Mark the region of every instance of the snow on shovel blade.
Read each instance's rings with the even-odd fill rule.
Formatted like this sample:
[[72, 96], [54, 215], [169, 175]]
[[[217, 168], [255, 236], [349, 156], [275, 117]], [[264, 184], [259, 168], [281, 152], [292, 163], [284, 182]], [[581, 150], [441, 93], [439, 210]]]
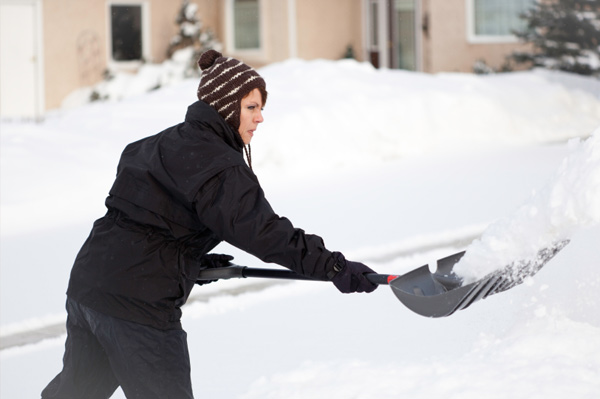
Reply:
[[394, 293], [401, 302], [411, 310], [426, 317], [443, 317], [448, 316], [459, 310], [465, 309], [475, 302], [489, 296], [509, 289], [522, 283], [526, 278], [535, 274], [570, 241], [564, 240], [540, 251], [535, 259], [526, 261], [516, 261], [504, 268], [488, 275], [480, 280], [463, 286], [461, 279], [453, 271], [453, 267], [461, 258], [465, 252], [455, 254], [437, 261], [437, 269], [435, 273], [430, 273], [428, 265], [418, 268], [391, 281], [390, 285]]

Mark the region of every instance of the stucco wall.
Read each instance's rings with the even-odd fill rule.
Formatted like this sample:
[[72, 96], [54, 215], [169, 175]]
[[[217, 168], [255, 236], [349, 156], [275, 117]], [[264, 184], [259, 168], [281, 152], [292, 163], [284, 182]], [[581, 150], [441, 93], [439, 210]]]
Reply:
[[150, 38], [151, 62], [161, 62], [165, 60], [166, 56], [166, 51], [173, 36], [177, 33], [178, 27], [175, 20], [178, 14], [181, 4], [181, 0], [150, 0], [149, 5], [151, 34]]
[[289, 37], [290, 39], [289, 28], [290, 24], [288, 10], [289, 2], [286, 0], [266, 0], [263, 5], [265, 9], [263, 13], [267, 20], [267, 24], [264, 24], [265, 52], [263, 63], [269, 63], [282, 61], [290, 57], [290, 48]]
[[348, 45], [352, 45], [356, 56], [362, 55], [362, 0], [296, 0], [297, 7], [298, 57], [305, 59], [325, 58], [330, 59], [342, 58]]
[[102, 72], [106, 65], [106, 28], [105, 19], [97, 16], [105, 14], [105, 2], [101, 0], [73, 1], [75, 0], [55, 0], [43, 2], [43, 22], [45, 101], [47, 109], [57, 108], [65, 97], [74, 90], [81, 86], [90, 85], [100, 80]]
[[446, 0], [442, 1], [432, 0], [424, 0], [424, 11], [428, 16], [428, 38], [424, 38], [424, 44], [423, 67], [424, 71], [434, 73], [443, 71], [472, 72], [475, 61], [482, 60], [494, 68], [500, 68], [505, 61], [505, 57], [515, 49], [525, 47], [518, 42], [490, 43], [477, 43], [469, 42], [468, 36], [467, 11], [466, 6], [467, 0]]
[[[80, 87], [92, 85], [100, 81], [108, 65], [108, 40], [109, 35], [108, 8], [110, 3], [125, 3], [120, 0], [111, 1], [103, 0], [52, 0], [43, 2], [43, 28], [45, 97], [46, 109], [57, 108], [68, 94]], [[150, 29], [149, 36], [145, 37], [149, 42], [148, 62], [162, 62], [166, 56], [166, 50], [171, 39], [176, 33], [178, 28], [175, 22], [177, 14], [182, 3], [176, 0], [146, 0]], [[199, 13], [207, 14], [214, 19], [217, 12], [216, 2], [208, 0], [198, 0]], [[129, 4], [141, 4], [141, 0], [131, 0]]]
[[[261, 5], [262, 32], [263, 44], [261, 51], [234, 52], [229, 48], [225, 47], [225, 53], [237, 57], [256, 67], [271, 63], [285, 60], [293, 56], [308, 60], [317, 58], [336, 59], [341, 58], [345, 53], [348, 45], [352, 45], [356, 56], [362, 55], [362, 0], [297, 0], [293, 1], [281, 0], [262, 0]], [[226, 16], [225, 9], [221, 8], [223, 22], [218, 31], [219, 37], [224, 39], [226, 34]], [[296, 39], [295, 44], [289, 42], [295, 35]], [[290, 11], [290, 6], [296, 8]]]

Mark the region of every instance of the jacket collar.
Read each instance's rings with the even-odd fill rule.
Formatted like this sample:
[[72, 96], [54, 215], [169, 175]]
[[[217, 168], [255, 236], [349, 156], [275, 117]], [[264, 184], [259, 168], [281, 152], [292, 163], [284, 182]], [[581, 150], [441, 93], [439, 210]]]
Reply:
[[237, 151], [242, 152], [243, 146], [243, 142], [238, 132], [235, 131], [218, 113], [215, 109], [202, 101], [197, 101], [189, 106], [185, 118], [185, 122], [210, 130], [223, 140], [228, 145]]

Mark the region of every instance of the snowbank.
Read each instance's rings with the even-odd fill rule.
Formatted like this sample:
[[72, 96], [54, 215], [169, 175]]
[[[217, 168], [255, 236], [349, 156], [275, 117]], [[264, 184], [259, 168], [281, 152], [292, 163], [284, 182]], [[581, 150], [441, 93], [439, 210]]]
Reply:
[[[300, 176], [335, 169], [379, 165], [411, 155], [419, 155], [430, 151], [503, 145], [519, 145], [543, 142], [555, 142], [588, 135], [596, 128], [600, 119], [600, 81], [558, 71], [537, 70], [481, 76], [461, 73], [442, 73], [434, 75], [397, 70], [377, 70], [369, 63], [360, 63], [353, 60], [329, 61], [325, 60], [307, 61], [295, 59], [269, 65], [258, 70], [267, 82], [269, 100], [264, 113], [266, 122], [259, 129], [253, 142], [260, 151], [254, 151], [253, 162], [257, 168], [270, 172], [276, 170]], [[197, 79], [181, 80], [190, 50], [180, 50], [172, 59], [160, 65], [145, 64], [137, 75], [122, 73], [94, 88], [100, 97], [111, 102], [136, 98], [156, 87], [167, 87], [174, 94], [167, 99], [182, 110], [195, 99]], [[73, 94], [72, 99], [65, 102], [70, 107], [82, 99], [82, 91], [89, 94], [90, 88]], [[167, 126], [156, 124], [144, 132], [140, 129], [138, 136], [149, 135]], [[171, 122], [176, 123], [182, 120], [181, 111]], [[165, 91], [157, 94], [156, 102], [164, 98]], [[133, 104], [123, 104], [123, 112]], [[146, 114], [152, 121], [152, 108]]]
[[68, 95], [61, 104], [62, 110], [69, 110], [90, 103], [91, 99], [113, 102], [117, 102], [127, 98], [143, 95], [149, 92], [160, 88], [173, 86], [185, 80], [187, 70], [194, 51], [192, 47], [187, 47], [174, 52], [171, 58], [160, 64], [145, 63], [135, 72], [113, 72], [109, 78], [92, 87], [86, 87], [78, 89]]
[[453, 73], [443, 73], [434, 75], [396, 70], [376, 70], [369, 64], [346, 60], [337, 62], [292, 60], [262, 68], [270, 95], [264, 114], [267, 123], [260, 127], [253, 143], [259, 150], [254, 152], [253, 161], [256, 166], [268, 170], [283, 169], [296, 175], [320, 173], [326, 170], [384, 164], [389, 161], [433, 151], [443, 151], [501, 145], [522, 145], [534, 143], [562, 141], [591, 134], [600, 122], [600, 80], [585, 79], [565, 73], [540, 70], [483, 76]]

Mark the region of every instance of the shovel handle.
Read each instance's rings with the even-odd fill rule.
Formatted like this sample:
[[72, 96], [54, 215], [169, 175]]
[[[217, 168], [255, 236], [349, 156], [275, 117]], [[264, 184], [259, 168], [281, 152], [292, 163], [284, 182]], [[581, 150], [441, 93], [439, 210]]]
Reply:
[[389, 285], [391, 281], [400, 276], [396, 275], [380, 274], [376, 273], [369, 273], [367, 274], [366, 275], [367, 279], [372, 283], [378, 285]]
[[[253, 277], [294, 280], [318, 281], [289, 270], [254, 268], [243, 266], [233, 265], [224, 267], [207, 269], [201, 270], [196, 280], [212, 280]], [[368, 273], [366, 276], [368, 280], [374, 284], [381, 285], [386, 285], [399, 276], [373, 273]]]
[[301, 280], [314, 280], [302, 275], [300, 275], [290, 270], [255, 268], [245, 266], [234, 265], [230, 266], [215, 268], [201, 270], [196, 280], [213, 280], [237, 278], [257, 277], [264, 278], [282, 279]]

